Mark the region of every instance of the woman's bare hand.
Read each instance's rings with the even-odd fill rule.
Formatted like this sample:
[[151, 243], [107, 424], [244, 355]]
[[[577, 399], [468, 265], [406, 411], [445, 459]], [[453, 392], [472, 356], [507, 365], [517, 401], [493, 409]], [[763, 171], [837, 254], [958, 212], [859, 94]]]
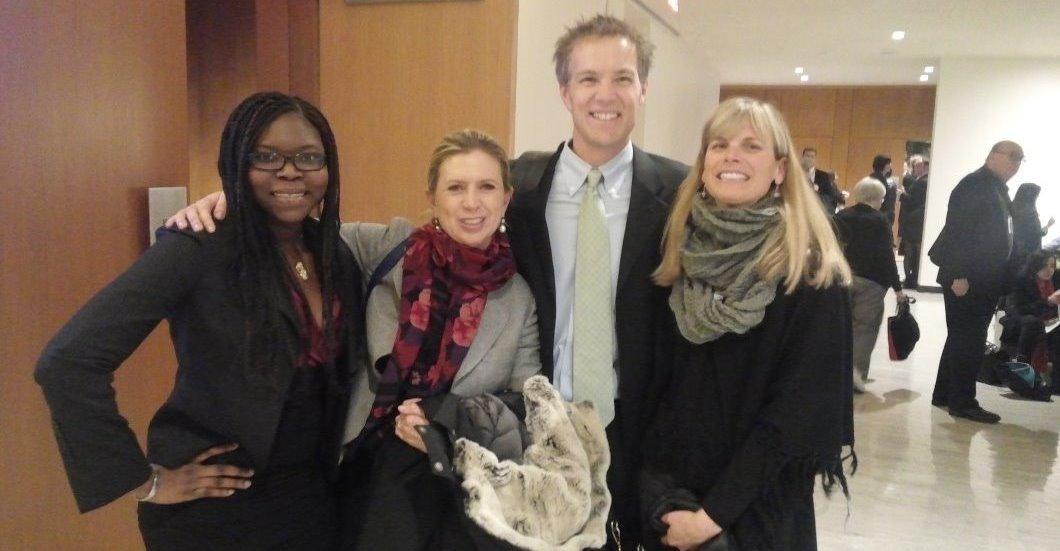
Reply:
[[[253, 470], [230, 465], [216, 464], [203, 464], [208, 458], [237, 449], [238, 444], [228, 444], [207, 449], [194, 458], [191, 462], [175, 469], [167, 469], [163, 467], [157, 467], [159, 471], [156, 493], [148, 502], [158, 504], [174, 504], [209, 497], [230, 497], [237, 490], [250, 488]], [[138, 495], [145, 495], [149, 492], [152, 481], [148, 480], [138, 491]]]

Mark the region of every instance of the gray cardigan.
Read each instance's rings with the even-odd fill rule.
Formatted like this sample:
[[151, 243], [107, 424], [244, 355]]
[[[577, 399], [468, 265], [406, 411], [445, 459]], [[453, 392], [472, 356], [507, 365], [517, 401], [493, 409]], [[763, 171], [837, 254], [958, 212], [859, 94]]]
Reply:
[[[464, 397], [507, 391], [521, 391], [525, 380], [540, 372], [539, 337], [533, 296], [526, 282], [517, 273], [502, 287], [488, 294], [478, 331], [455, 377], [450, 393]], [[374, 401], [378, 375], [373, 367], [379, 359], [391, 353], [397, 330], [403, 261], [399, 261], [395, 267], [383, 277], [366, 301], [367, 346], [371, 365], [358, 371], [354, 379], [343, 442], [351, 442], [362, 430]], [[362, 281], [367, 281], [375, 268], [393, 248], [406, 239], [414, 231], [409, 221], [402, 218], [395, 218], [387, 225], [371, 223], [348, 223], [341, 226], [340, 235], [352, 252], [363, 273]]]

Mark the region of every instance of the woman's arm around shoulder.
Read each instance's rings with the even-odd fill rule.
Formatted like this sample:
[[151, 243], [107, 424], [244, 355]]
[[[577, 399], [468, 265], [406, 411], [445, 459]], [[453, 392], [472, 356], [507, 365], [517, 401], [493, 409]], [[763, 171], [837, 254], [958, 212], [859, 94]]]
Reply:
[[404, 218], [396, 217], [386, 224], [363, 222], [352, 222], [341, 224], [340, 235], [351, 251], [366, 280], [392, 249], [409, 237], [414, 229], [410, 221]]

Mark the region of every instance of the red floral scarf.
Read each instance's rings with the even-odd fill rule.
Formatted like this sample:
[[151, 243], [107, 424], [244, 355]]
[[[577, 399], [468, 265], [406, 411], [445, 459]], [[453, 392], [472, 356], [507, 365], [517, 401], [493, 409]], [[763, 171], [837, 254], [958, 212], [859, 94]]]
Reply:
[[498, 232], [484, 250], [457, 243], [444, 232], [429, 224], [414, 231], [408, 241], [404, 258], [398, 329], [392, 351], [381, 371], [375, 401], [363, 435], [394, 416], [398, 404], [408, 398], [433, 396], [447, 392], [476, 335], [489, 292], [500, 288], [516, 273], [515, 263], [507, 236]]

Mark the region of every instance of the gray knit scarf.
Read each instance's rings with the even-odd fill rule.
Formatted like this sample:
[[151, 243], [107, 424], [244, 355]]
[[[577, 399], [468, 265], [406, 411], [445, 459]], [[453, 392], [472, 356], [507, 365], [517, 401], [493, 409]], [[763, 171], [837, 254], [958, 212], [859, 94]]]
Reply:
[[781, 219], [780, 200], [770, 194], [749, 207], [729, 209], [719, 207], [710, 199], [696, 198], [692, 208], [686, 240], [682, 250], [681, 262], [684, 274], [673, 285], [669, 301], [682, 335], [691, 342], [699, 344], [715, 340], [727, 333], [744, 334], [762, 321], [766, 307], [774, 300], [779, 279], [766, 281], [760, 278], [756, 269], [756, 261], [762, 245], [772, 229]]

